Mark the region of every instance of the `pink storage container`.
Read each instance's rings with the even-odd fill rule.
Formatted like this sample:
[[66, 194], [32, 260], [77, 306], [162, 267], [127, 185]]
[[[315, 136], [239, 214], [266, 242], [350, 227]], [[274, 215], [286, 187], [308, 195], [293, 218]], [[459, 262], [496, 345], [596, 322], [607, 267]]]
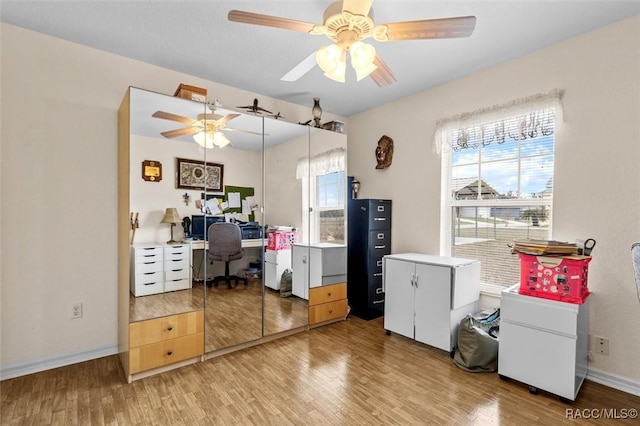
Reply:
[[532, 296], [578, 304], [583, 304], [590, 292], [587, 285], [588, 267], [591, 257], [579, 256], [566, 256], [562, 257], [538, 256], [520, 253], [521, 275], [519, 293]]
[[298, 241], [298, 231], [285, 232], [281, 231], [275, 231], [277, 232], [267, 233], [267, 249], [272, 250], [283, 250], [290, 249], [292, 245]]

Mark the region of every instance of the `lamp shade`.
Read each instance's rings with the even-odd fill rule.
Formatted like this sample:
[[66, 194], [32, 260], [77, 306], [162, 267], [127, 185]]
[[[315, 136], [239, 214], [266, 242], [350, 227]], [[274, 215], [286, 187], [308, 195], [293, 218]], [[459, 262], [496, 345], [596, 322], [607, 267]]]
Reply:
[[168, 223], [177, 224], [182, 222], [182, 220], [179, 214], [178, 213], [176, 208], [167, 208], [165, 212], [164, 216], [161, 221], [161, 223]]

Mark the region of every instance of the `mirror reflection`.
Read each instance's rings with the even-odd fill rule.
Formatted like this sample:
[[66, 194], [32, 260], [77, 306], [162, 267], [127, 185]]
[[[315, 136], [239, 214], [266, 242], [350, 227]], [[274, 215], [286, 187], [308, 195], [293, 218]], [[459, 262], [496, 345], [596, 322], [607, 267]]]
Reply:
[[[205, 311], [205, 354], [308, 325], [309, 321], [309, 285], [316, 285], [310, 275], [316, 258], [305, 257], [305, 263], [296, 268], [295, 247], [317, 244], [343, 245], [345, 232], [344, 207], [346, 136], [340, 134], [193, 101], [131, 88], [130, 204], [133, 222], [138, 224], [130, 243], [140, 249], [140, 258], [132, 254], [132, 266], [140, 259], [140, 267], [132, 267], [130, 320], [135, 321], [197, 310]], [[240, 238], [209, 234], [211, 228], [222, 229], [224, 223], [236, 223]], [[341, 278], [339, 269], [331, 278], [321, 278], [320, 286]], [[161, 262], [153, 263], [153, 250], [162, 253]], [[221, 250], [228, 245], [240, 247], [239, 253]], [[330, 163], [335, 167], [319, 169]]]

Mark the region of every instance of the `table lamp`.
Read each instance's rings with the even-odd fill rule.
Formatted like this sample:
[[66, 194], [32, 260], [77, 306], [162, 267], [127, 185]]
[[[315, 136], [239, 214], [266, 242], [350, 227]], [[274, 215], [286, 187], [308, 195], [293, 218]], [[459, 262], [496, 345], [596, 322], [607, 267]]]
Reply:
[[176, 208], [167, 208], [163, 218], [162, 217], [161, 223], [167, 223], [171, 224], [171, 239], [166, 243], [169, 244], [177, 243], [178, 241], [174, 240], [173, 235], [173, 229], [175, 225], [182, 222], [182, 220], [179, 215]]

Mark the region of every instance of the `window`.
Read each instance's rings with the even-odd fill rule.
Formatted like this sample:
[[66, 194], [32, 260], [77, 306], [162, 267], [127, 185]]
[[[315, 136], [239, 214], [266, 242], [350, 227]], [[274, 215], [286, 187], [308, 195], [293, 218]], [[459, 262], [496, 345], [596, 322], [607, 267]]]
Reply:
[[[302, 179], [303, 201], [303, 231], [301, 236], [302, 242], [331, 242], [345, 244], [345, 202], [346, 180], [344, 169], [345, 161], [345, 149], [334, 149], [307, 160], [301, 160], [298, 165], [297, 176]], [[307, 235], [310, 241], [305, 241]]]
[[551, 239], [555, 134], [555, 119], [558, 107], [551, 103], [542, 108], [538, 105], [532, 105], [530, 111], [504, 112], [499, 116], [492, 114], [466, 121], [456, 120], [455, 127], [450, 123], [442, 127], [439, 137], [446, 148], [442, 151], [441, 254], [457, 257], [477, 259], [481, 261], [481, 281], [485, 290], [492, 286], [508, 286], [519, 282], [520, 265], [518, 256], [512, 254], [508, 246], [513, 240], [526, 238]]

